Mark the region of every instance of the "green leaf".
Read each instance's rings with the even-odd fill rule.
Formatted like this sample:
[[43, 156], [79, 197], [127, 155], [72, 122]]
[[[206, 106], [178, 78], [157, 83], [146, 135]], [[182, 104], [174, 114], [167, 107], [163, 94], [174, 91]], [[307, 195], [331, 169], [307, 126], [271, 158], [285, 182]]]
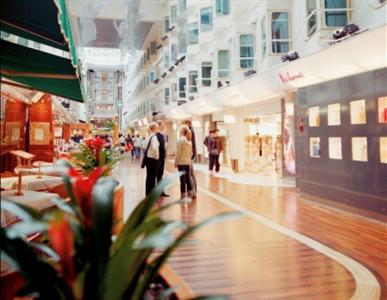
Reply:
[[52, 299], [75, 300], [70, 289], [64, 281], [58, 274], [55, 268], [38, 256], [32, 248], [25, 241], [20, 238], [10, 238], [7, 233], [8, 229], [1, 228], [0, 231], [2, 260], [4, 256], [8, 261], [12, 261], [12, 264], [24, 276], [29, 286], [39, 293], [41, 299]]
[[56, 252], [48, 246], [44, 244], [40, 243], [31, 242], [28, 244], [35, 248], [41, 251], [47, 255], [48, 255], [50, 259], [51, 259], [55, 262], [57, 262], [61, 259], [60, 258]]
[[157, 300], [164, 300], [166, 298], [171, 296], [178, 288], [179, 287], [172, 287], [170, 288], [169, 288], [163, 291], [160, 294], [156, 299]]
[[160, 269], [165, 262], [175, 249], [183, 243], [188, 236], [207, 225], [214, 224], [228, 220], [239, 218], [242, 214], [238, 212], [225, 212], [208, 218], [197, 224], [189, 227], [180, 234], [173, 244], [163, 251], [163, 253], [156, 258], [152, 263], [149, 268], [149, 269], [142, 279], [140, 283], [136, 287], [136, 289], [133, 295], [133, 299], [142, 299], [143, 296], [146, 290], [152, 281], [154, 281], [158, 274]]
[[181, 172], [177, 172], [170, 175], [163, 179], [149, 195], [136, 206], [136, 207], [125, 223], [120, 234], [115, 241], [112, 246], [112, 251], [111, 249], [112, 256], [122, 245], [123, 241], [130, 231], [134, 230], [138, 226], [142, 223], [151, 210], [155, 202], [168, 185], [178, 178], [179, 178], [182, 173]]
[[152, 249], [142, 249], [138, 250], [133, 247], [136, 240], [141, 236], [145, 237], [153, 233], [166, 223], [158, 217], [154, 217], [150, 218], [145, 218], [137, 228], [128, 232], [124, 235], [120, 234], [122, 241], [122, 245], [117, 250], [114, 256], [111, 255], [103, 282], [106, 288], [102, 299], [109, 300], [121, 300], [126, 290], [130, 294], [137, 284], [138, 280], [146, 267], [146, 262], [152, 252]]
[[176, 229], [187, 229], [187, 224], [181, 221], [172, 221], [174, 222], [167, 223], [156, 232], [147, 237], [143, 239], [139, 242], [134, 245], [134, 248], [138, 249], [153, 248], [166, 248], [173, 244], [175, 240], [173, 233]]
[[65, 201], [62, 199], [58, 197], [54, 197], [52, 200], [52, 201], [59, 209], [68, 214], [75, 217], [77, 216], [77, 213], [75, 209]]
[[12, 239], [12, 238], [23, 237], [29, 236], [29, 235], [42, 232], [47, 230], [47, 223], [43, 222], [35, 221], [26, 221], [22, 222], [19, 222], [7, 228], [7, 236]]
[[87, 295], [86, 299], [98, 299], [98, 295], [102, 294], [103, 286], [98, 283], [100, 283], [105, 272], [107, 263], [109, 258], [109, 251], [111, 243], [111, 234], [113, 223], [113, 206], [114, 192], [116, 185], [116, 181], [110, 177], [101, 177], [93, 187], [92, 196], [93, 200], [92, 213], [93, 222], [92, 231], [92, 247], [93, 251], [90, 253], [91, 257], [91, 267], [86, 277], [86, 281], [89, 286], [85, 289], [92, 294]]
[[11, 200], [3, 199], [1, 199], [1, 210], [3, 210], [7, 211], [11, 213], [22, 220], [29, 221], [36, 220], [40, 220], [41, 218], [41, 213], [34, 209], [26, 205], [15, 202]]

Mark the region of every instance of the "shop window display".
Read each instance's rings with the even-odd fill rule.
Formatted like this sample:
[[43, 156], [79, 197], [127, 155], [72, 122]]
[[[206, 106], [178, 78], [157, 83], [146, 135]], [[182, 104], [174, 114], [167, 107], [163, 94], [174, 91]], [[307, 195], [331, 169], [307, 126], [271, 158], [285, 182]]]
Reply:
[[379, 138], [380, 156], [380, 162], [386, 164], [387, 164], [387, 137], [381, 137]]
[[336, 126], [341, 124], [340, 108], [340, 104], [338, 103], [334, 103], [336, 104], [332, 104], [328, 105], [328, 126]]
[[350, 102], [350, 116], [351, 124], [366, 124], [366, 102], [363, 98], [363, 100], [359, 100], [353, 101]]
[[379, 97], [378, 100], [378, 122], [381, 123], [387, 123], [387, 96], [383, 96], [385, 97]]
[[245, 169], [250, 172], [262, 172], [266, 175], [270, 175], [273, 171], [282, 174], [282, 155], [283, 151], [282, 138], [280, 134], [280, 127], [277, 123], [275, 117], [269, 116], [271, 117], [262, 117], [268, 120], [263, 121], [257, 118], [245, 120], [245, 131], [247, 134], [244, 139], [245, 149]]
[[313, 107], [310, 107], [309, 110], [309, 126], [312, 127], [318, 127], [320, 126], [320, 122], [319, 107], [317, 106]]
[[329, 137], [328, 141], [329, 143], [329, 158], [332, 159], [336, 159], [341, 160], [342, 158], [342, 149], [341, 138], [339, 137]]
[[364, 161], [364, 162], [368, 161], [367, 148], [367, 138], [365, 137], [352, 137], [352, 159], [355, 161]]
[[320, 158], [321, 156], [321, 150], [320, 137], [310, 137], [309, 141], [310, 153], [310, 157], [316, 158]]

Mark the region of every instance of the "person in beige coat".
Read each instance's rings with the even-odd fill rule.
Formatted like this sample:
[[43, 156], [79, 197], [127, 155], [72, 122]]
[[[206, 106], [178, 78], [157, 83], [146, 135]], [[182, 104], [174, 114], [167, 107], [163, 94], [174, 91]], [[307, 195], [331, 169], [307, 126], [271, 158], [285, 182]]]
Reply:
[[180, 130], [180, 136], [177, 143], [177, 148], [175, 160], [175, 166], [178, 170], [183, 173], [180, 178], [181, 199], [185, 199], [188, 192], [188, 197], [193, 197], [193, 190], [192, 183], [190, 179], [190, 170], [192, 163], [192, 145], [191, 141], [192, 135], [187, 125], [183, 125]]

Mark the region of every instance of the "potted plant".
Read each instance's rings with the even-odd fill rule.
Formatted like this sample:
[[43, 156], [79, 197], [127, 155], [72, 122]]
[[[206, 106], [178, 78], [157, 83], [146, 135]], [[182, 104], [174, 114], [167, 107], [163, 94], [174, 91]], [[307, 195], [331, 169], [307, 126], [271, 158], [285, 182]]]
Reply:
[[[55, 203], [58, 209], [50, 212], [40, 213], [25, 206], [4, 200], [1, 208], [18, 216], [21, 221], [7, 228], [1, 228], [1, 244], [2, 258], [22, 274], [26, 282], [25, 287], [20, 291], [21, 295], [34, 295], [41, 299], [102, 300], [145, 300], [150, 285], [158, 275], [159, 270], [177, 247], [192, 233], [205, 225], [234, 217], [236, 213], [223, 213], [205, 220], [195, 225], [189, 225], [181, 221], [169, 221], [161, 218], [160, 212], [178, 203], [177, 201], [155, 209], [154, 204], [168, 184], [181, 174], [177, 173], [162, 181], [153, 192], [138, 204], [125, 223], [119, 235], [113, 240], [112, 230], [113, 226], [113, 202], [116, 183], [111, 177], [103, 176], [104, 170], [100, 167], [92, 171], [86, 176], [81, 176], [69, 167], [63, 176], [64, 182], [71, 200], [67, 202], [56, 198]], [[39, 232], [49, 241], [45, 243], [43, 238], [40, 242], [28, 243], [25, 236]], [[157, 254], [153, 251], [157, 248]]]
[[[71, 163], [77, 168], [81, 170], [84, 175], [88, 175], [98, 168], [101, 168], [102, 172], [102, 176], [106, 176], [111, 175], [112, 170], [119, 160], [119, 156], [117, 150], [114, 148], [108, 149], [104, 147], [104, 141], [99, 137], [85, 140], [84, 144], [79, 144], [80, 152], [72, 154]], [[117, 185], [115, 189], [114, 198], [114, 216], [115, 220], [114, 224], [113, 233], [118, 234], [122, 228], [123, 224], [123, 200], [124, 194], [123, 185], [117, 181]]]

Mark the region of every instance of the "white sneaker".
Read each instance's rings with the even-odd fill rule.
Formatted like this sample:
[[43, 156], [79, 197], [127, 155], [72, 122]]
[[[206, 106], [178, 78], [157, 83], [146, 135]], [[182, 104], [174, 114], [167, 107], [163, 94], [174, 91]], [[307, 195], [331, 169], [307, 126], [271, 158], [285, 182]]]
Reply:
[[192, 202], [192, 198], [191, 198], [187, 196], [182, 199], [180, 200], [185, 204], [187, 204]]

